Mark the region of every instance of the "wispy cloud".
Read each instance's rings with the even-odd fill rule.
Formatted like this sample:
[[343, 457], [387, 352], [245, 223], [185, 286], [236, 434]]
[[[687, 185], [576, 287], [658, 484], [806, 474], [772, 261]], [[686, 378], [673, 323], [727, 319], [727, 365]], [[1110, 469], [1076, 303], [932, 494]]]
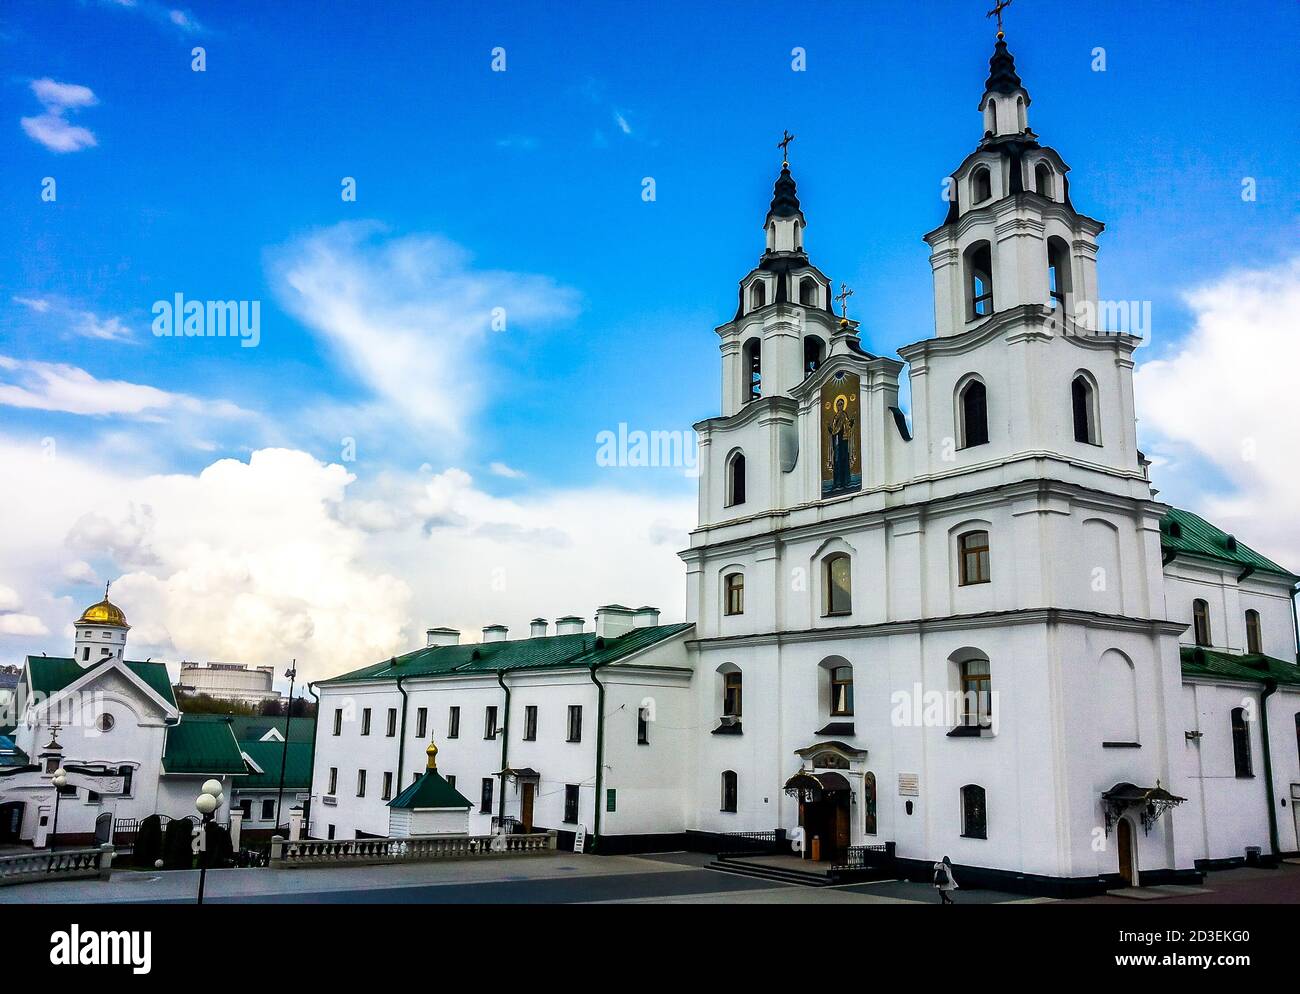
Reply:
[[527, 476], [525, 472], [514, 468], [502, 462], [492, 462], [489, 467], [490, 472], [495, 475], [503, 478], [512, 479], [521, 479]]
[[269, 252], [270, 280], [285, 307], [323, 340], [350, 370], [381, 402], [409, 422], [441, 433], [441, 440], [454, 449], [479, 404], [487, 343], [493, 334], [570, 317], [577, 311], [578, 294], [544, 276], [474, 268], [468, 252], [445, 238], [430, 233], [391, 238], [377, 223], [355, 222], [333, 226]]
[[98, 100], [91, 88], [78, 84], [61, 83], [47, 77], [35, 80], [31, 84], [32, 92], [44, 108], [44, 112], [37, 116], [20, 118], [20, 124], [29, 137], [55, 153], [66, 153], [97, 145], [96, 137], [90, 130], [70, 123], [66, 117], [66, 113], [96, 105]]
[[147, 0], [101, 0], [101, 5], [117, 9], [137, 13], [159, 24], [170, 24], [186, 34], [197, 34], [206, 30], [188, 9], [177, 8]]
[[77, 336], [105, 341], [126, 342], [136, 341], [132, 330], [117, 316], [102, 317], [91, 311], [75, 307], [60, 298], [52, 297], [13, 296], [13, 301], [36, 313], [61, 321], [65, 330]]

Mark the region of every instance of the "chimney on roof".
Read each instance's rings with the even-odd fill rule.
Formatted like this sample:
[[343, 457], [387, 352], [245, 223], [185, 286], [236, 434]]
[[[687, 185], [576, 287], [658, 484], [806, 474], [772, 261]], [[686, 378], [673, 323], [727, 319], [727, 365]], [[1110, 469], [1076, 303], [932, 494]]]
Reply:
[[545, 637], [548, 633], [548, 621], [544, 618], [539, 617], [533, 619], [530, 623], [530, 638]]
[[490, 625], [484, 627], [482, 631], [483, 636], [482, 641], [486, 643], [491, 642], [499, 642], [507, 640], [508, 628], [502, 625]]
[[454, 645], [458, 645], [460, 640], [460, 631], [446, 627], [436, 627], [426, 630], [426, 647], [434, 647]]
[[634, 611], [632, 620], [634, 628], [650, 627], [658, 626], [660, 612], [658, 608], [650, 606], [643, 606], [638, 608]]
[[585, 623], [585, 619], [575, 616], [566, 616], [556, 620], [556, 635], [568, 635], [581, 634]]
[[616, 638], [633, 629], [634, 625], [633, 620], [635, 612], [631, 609], [622, 605], [613, 604], [598, 607], [596, 613], [596, 635], [605, 638]]

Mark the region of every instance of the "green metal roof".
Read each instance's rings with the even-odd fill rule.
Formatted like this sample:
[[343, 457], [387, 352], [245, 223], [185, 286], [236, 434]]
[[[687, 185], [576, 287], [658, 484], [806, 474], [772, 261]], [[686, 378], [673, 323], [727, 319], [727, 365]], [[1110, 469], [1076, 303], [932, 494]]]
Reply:
[[1279, 685], [1300, 687], [1300, 666], [1286, 661], [1260, 654], [1231, 654], [1207, 648], [1180, 646], [1181, 667], [1183, 676], [1216, 679], [1223, 679], [1261, 683], [1270, 678], [1274, 679]]
[[0, 767], [25, 766], [29, 764], [29, 758], [22, 750], [18, 748], [9, 734], [0, 734]]
[[[242, 743], [259, 741], [273, 728], [279, 732], [281, 737], [285, 737], [287, 718], [280, 716], [257, 716], [231, 715], [232, 729], [236, 739]], [[295, 716], [289, 726], [288, 733], [289, 740], [293, 742], [309, 742], [314, 739], [315, 727], [315, 716]]]
[[[34, 693], [47, 697], [57, 693], [86, 673], [108, 666], [113, 660], [106, 659], [85, 668], [74, 659], [66, 657], [28, 656], [25, 661]], [[160, 662], [147, 662], [126, 661], [125, 666], [174, 708], [176, 702], [172, 689], [172, 683], [165, 664]]]
[[279, 788], [281, 763], [284, 757], [285, 774], [284, 783], [285, 788], [305, 789], [310, 785], [311, 773], [312, 743], [308, 741], [291, 741], [286, 743], [279, 741], [243, 741], [239, 743], [241, 750], [264, 772], [260, 773], [251, 771], [237, 782], [239, 790], [275, 789]]
[[587, 668], [606, 665], [691, 628], [689, 622], [670, 625], [636, 628], [618, 637], [606, 639], [592, 633], [546, 636], [535, 638], [475, 644], [427, 647], [323, 681], [322, 685], [373, 680], [395, 680], [398, 676], [417, 677], [469, 673], [488, 673], [504, 670], [547, 668]]
[[222, 715], [193, 714], [182, 716], [179, 723], [168, 728], [162, 766], [164, 774], [243, 774], [247, 772], [239, 745], [233, 734], [230, 717]]
[[1294, 579], [1300, 579], [1297, 575], [1263, 556], [1197, 515], [1179, 508], [1172, 508], [1160, 521], [1162, 549], [1168, 558], [1171, 553], [1184, 553], [1209, 558], [1241, 567], [1270, 572]]
[[402, 809], [433, 808], [450, 808], [467, 809], [472, 807], [471, 802], [462, 795], [453, 787], [434, 769], [426, 769], [424, 774], [389, 802], [390, 807]]

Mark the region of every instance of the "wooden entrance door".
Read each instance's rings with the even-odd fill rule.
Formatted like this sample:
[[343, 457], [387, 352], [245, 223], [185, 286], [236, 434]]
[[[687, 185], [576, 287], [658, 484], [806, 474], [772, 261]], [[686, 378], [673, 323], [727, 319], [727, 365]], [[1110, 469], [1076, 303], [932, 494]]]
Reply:
[[1117, 827], [1117, 841], [1119, 868], [1120, 875], [1128, 886], [1135, 886], [1132, 830], [1131, 825], [1127, 818], [1120, 818]]
[[526, 782], [521, 785], [521, 796], [520, 819], [522, 832], [526, 834], [531, 833], [533, 829], [533, 821], [535, 786], [532, 782]]

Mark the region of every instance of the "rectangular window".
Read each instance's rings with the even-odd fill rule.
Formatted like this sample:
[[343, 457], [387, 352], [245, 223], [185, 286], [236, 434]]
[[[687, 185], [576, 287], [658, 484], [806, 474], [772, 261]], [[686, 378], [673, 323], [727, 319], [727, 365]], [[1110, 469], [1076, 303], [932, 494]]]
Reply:
[[959, 540], [960, 570], [960, 586], [990, 582], [991, 577], [990, 570], [988, 533], [984, 531], [974, 531], [962, 535]]
[[245, 821], [251, 821], [252, 817], [252, 799], [244, 799], [239, 802], [239, 808]]
[[616, 812], [616, 789], [608, 788], [606, 791], [606, 808], [607, 812]]
[[567, 784], [565, 788], [564, 812], [563, 819], [565, 823], [576, 824], [578, 820], [579, 804], [579, 786], [574, 784]]
[[327, 795], [335, 795], [337, 791], [338, 769], [331, 767], [329, 771]]
[[121, 766], [118, 771], [123, 778], [123, 783], [121, 796], [125, 797], [129, 797], [133, 796], [133, 785], [134, 767], [130, 766]]
[[333, 727], [333, 736], [339, 736], [341, 733], [343, 718], [343, 710], [340, 708], [336, 708], [334, 712]]
[[490, 776], [481, 779], [481, 794], [480, 813], [490, 813], [492, 808], [493, 788], [493, 780]]
[[261, 820], [266, 821], [275, 821], [275, 800], [271, 799], [264, 799], [262, 803]]
[[[454, 789], [456, 785], [456, 775], [446, 775], [445, 778], [449, 785]], [[415, 775], [418, 779], [419, 774]]]
[[537, 714], [538, 708], [534, 705], [529, 705], [525, 707], [523, 740], [528, 741], [535, 741], [537, 736]]
[[727, 615], [739, 615], [744, 613], [744, 576], [740, 572], [726, 575], [724, 582], [725, 594], [725, 601], [724, 610]]
[[396, 708], [389, 708], [387, 712], [387, 722], [386, 733], [387, 737], [394, 737], [396, 734], [398, 713]]
[[637, 735], [637, 743], [640, 745], [649, 745], [649, 709], [641, 706], [638, 710]]
[[386, 801], [392, 799], [393, 777], [393, 773], [389, 771], [385, 771], [383, 775], [383, 780], [382, 799]]
[[722, 812], [735, 813], [738, 807], [738, 783], [737, 774], [733, 771], [724, 771], [721, 778], [721, 805], [720, 809]]
[[449, 710], [449, 716], [447, 737], [450, 739], [458, 738], [459, 734], [460, 716], [460, 710], [459, 706], [451, 706]]
[[328, 824], [327, 829], [327, 840], [334, 840], [336, 836], [336, 826], [333, 824]]
[[729, 717], [740, 717], [742, 713], [742, 674], [738, 672], [729, 672], [724, 675], [724, 692], [723, 715]]
[[567, 741], [571, 743], [576, 743], [581, 741], [582, 731], [582, 709], [581, 705], [569, 705], [568, 710]]
[[484, 739], [492, 739], [496, 736], [497, 730], [497, 718], [498, 710], [497, 706], [487, 706], [485, 709]]
[[362, 714], [362, 724], [361, 735], [366, 736], [370, 735], [371, 725], [371, 708], [364, 708]]
[[358, 771], [356, 797], [364, 797], [366, 789], [366, 779], [367, 775], [366, 770], [363, 769]]
[[422, 707], [417, 709], [416, 737], [420, 739], [426, 738], [427, 728], [428, 708]]

